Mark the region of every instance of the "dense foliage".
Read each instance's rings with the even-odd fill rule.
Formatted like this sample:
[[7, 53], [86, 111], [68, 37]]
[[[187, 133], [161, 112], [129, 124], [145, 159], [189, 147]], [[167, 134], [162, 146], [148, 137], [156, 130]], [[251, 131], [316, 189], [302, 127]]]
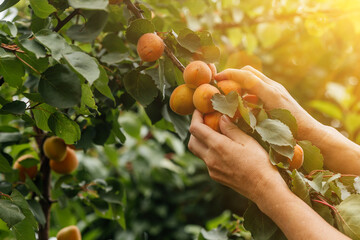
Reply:
[[[96, 0], [44, 0], [17, 1], [5, 0], [0, 6], [3, 19], [0, 23], [0, 173], [0, 239], [46, 239], [67, 225], [78, 225], [84, 239], [252, 239], [282, 239], [282, 232], [252, 204], [248, 209], [248, 201], [230, 190], [215, 183], [209, 178], [204, 163], [186, 151], [190, 118], [177, 115], [170, 110], [168, 102], [172, 89], [183, 83], [181, 70], [192, 60], [199, 59], [208, 63], [216, 62], [218, 70], [251, 65], [283, 84], [302, 105], [322, 122], [334, 126], [352, 140], [360, 142], [360, 131], [358, 62], [360, 5], [357, 1], [297, 1], [177, 0], [148, 0], [139, 2]], [[325, 171], [312, 171], [322, 169], [322, 155], [310, 142], [301, 142], [305, 152], [305, 161], [302, 173], [295, 171], [287, 176], [293, 191], [301, 197], [333, 225], [355, 239], [360, 237], [352, 216], [359, 213], [353, 206], [359, 203], [360, 181], [357, 176], [344, 176]], [[41, 149], [45, 138], [52, 135], [60, 136], [70, 146], [76, 150], [80, 165], [75, 173], [64, 175], [50, 173], [49, 162]], [[140, 36], [149, 32], [157, 32], [167, 45], [165, 53], [157, 62], [145, 63], [141, 61], [136, 51], [136, 43]], [[19, 180], [18, 171], [11, 168], [17, 158], [28, 153], [34, 156], [23, 163], [25, 167], [39, 166], [39, 174], [33, 179]], [[296, 124], [287, 112], [279, 111], [268, 116], [286, 123], [285, 130], [296, 136]], [[245, 123], [266, 135], [269, 126], [252, 125], [250, 114], [244, 107]], [[337, 217], [336, 212], [340, 213], [345, 223]], [[226, 111], [227, 107], [219, 106], [219, 110]], [[256, 227], [261, 220], [263, 228]]]

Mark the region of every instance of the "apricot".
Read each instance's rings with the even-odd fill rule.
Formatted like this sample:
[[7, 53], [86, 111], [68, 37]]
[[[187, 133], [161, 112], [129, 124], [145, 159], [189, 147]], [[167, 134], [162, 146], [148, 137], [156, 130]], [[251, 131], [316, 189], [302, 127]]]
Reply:
[[67, 146], [64, 141], [64, 140], [58, 137], [54, 136], [53, 136], [46, 139], [43, 145], [43, 150], [46, 157], [55, 161], [61, 161], [65, 158], [66, 154], [66, 150]]
[[82, 239], [80, 231], [77, 226], [73, 225], [66, 227], [61, 229], [57, 234], [56, 236], [57, 240], [80, 240]]
[[251, 94], [247, 94], [242, 97], [245, 101], [256, 105], [257, 104], [259, 103], [259, 98], [255, 95]]
[[241, 94], [241, 88], [240, 84], [234, 81], [230, 80], [225, 80], [217, 83], [218, 88], [226, 95], [230, 93], [232, 91], [234, 91], [240, 94]]
[[289, 168], [290, 170], [299, 169], [303, 164], [304, 159], [304, 155], [302, 147], [300, 145], [296, 144], [294, 148], [294, 155], [292, 159], [290, 160], [288, 157]]
[[139, 55], [142, 60], [147, 62], [151, 62], [155, 61], [161, 57], [164, 51], [165, 47], [163, 40], [160, 37], [153, 33], [146, 33], [139, 38], [137, 45], [137, 51]]
[[195, 108], [204, 114], [213, 112], [215, 111], [213, 108], [211, 100], [212, 98], [216, 93], [220, 93], [220, 91], [215, 87], [209, 84], [201, 84], [195, 91], [193, 97], [193, 101]]
[[208, 65], [205, 63], [201, 61], [193, 61], [187, 65], [183, 73], [183, 76], [184, 80], [188, 87], [192, 88], [196, 88], [203, 84], [206, 84], [210, 83], [212, 76], [212, 72]]
[[209, 113], [204, 115], [204, 124], [205, 124], [214, 130], [218, 132], [220, 132], [220, 128], [219, 123], [222, 116], [223, 115], [219, 112], [212, 112], [214, 113]]
[[75, 170], [78, 166], [78, 160], [74, 150], [70, 149], [72, 148], [67, 147], [66, 155], [64, 159], [61, 161], [50, 160], [50, 165], [51, 169], [57, 173], [62, 174], [69, 174]]
[[211, 79], [215, 79], [214, 78], [217, 73], [217, 70], [215, 64], [211, 63], [212, 64], [208, 64], [208, 66], [210, 69], [212, 73]]
[[195, 109], [193, 102], [194, 89], [189, 88], [186, 84], [182, 84], [176, 88], [175, 89], [172, 93], [170, 99], [170, 108], [176, 113], [180, 115], [187, 115], [192, 114]]
[[27, 175], [32, 179], [36, 176], [37, 172], [37, 167], [36, 165], [28, 168], [25, 167], [20, 164], [21, 161], [31, 158], [33, 158], [35, 157], [30, 154], [26, 154], [18, 158], [15, 162], [13, 166], [14, 169], [18, 169], [19, 171], [19, 180], [23, 182], [26, 178], [26, 174]]

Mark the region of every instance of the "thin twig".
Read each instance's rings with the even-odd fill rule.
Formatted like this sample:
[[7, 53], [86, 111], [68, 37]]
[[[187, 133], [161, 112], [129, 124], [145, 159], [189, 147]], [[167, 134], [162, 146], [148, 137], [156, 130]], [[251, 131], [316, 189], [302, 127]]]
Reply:
[[[185, 68], [183, 65], [176, 57], [169, 47], [164, 43], [165, 45], [165, 53], [179, 70], [182, 72], [183, 72]], [[136, 17], [141, 19], [145, 19], [140, 9], [137, 8], [131, 1], [132, 0], [124, 0], [124, 2], [127, 6], [127, 7]]]
[[58, 20], [58, 24], [57, 25], [53, 30], [55, 32], [61, 31], [60, 30], [61, 28], [69, 22], [72, 18], [78, 14], [79, 14], [80, 10], [81, 9], [75, 9], [74, 11], [63, 20]]

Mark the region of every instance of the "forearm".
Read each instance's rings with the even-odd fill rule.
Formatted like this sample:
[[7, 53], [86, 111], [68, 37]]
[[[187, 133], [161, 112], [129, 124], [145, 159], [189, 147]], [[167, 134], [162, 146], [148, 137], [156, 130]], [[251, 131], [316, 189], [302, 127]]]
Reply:
[[258, 201], [258, 205], [259, 209], [271, 218], [283, 232], [288, 239], [293, 240], [310, 240], [314, 239], [318, 240], [322, 239], [333, 240], [350, 239], [344, 235], [329, 224], [311, 208], [306, 203], [300, 199], [289, 190], [285, 188], [279, 188], [277, 187], [270, 191], [266, 196], [266, 201]]
[[316, 146], [320, 149], [324, 157], [324, 163], [325, 167], [332, 171], [347, 174], [351, 174], [360, 175], [360, 146], [351, 141], [340, 133], [335, 129], [331, 127], [323, 125], [318, 122], [311, 125], [313, 126], [307, 129], [308, 134], [300, 137], [310, 141]]

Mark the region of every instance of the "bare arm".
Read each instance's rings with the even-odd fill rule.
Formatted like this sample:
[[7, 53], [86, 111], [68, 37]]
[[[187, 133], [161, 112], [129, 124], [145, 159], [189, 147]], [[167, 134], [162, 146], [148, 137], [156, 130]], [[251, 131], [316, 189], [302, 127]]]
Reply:
[[320, 149], [324, 157], [324, 161], [325, 167], [335, 172], [360, 175], [360, 146], [354, 143], [345, 137], [333, 128], [320, 123], [307, 113], [291, 96], [283, 86], [267, 77], [260, 72], [251, 67], [245, 67], [242, 69], [228, 69], [218, 74], [215, 78], [219, 81], [230, 79], [238, 82], [249, 92], [258, 96], [264, 103], [264, 107], [268, 110], [279, 108], [287, 109], [293, 114], [297, 121], [298, 125], [298, 140], [309, 140]]
[[280, 228], [284, 233], [288, 239], [300, 239], [313, 240], [324, 239], [335, 240], [349, 239], [330, 225], [324, 220], [304, 202], [291, 192], [275, 167], [271, 165], [268, 154], [254, 139], [243, 132], [239, 129], [226, 117], [222, 117], [220, 122], [221, 134], [214, 131], [203, 123], [201, 112], [195, 111], [193, 115], [193, 119], [190, 127], [191, 137], [189, 143], [189, 149], [206, 163], [210, 175], [213, 179], [226, 185], [255, 202], [261, 210], [271, 218]]

